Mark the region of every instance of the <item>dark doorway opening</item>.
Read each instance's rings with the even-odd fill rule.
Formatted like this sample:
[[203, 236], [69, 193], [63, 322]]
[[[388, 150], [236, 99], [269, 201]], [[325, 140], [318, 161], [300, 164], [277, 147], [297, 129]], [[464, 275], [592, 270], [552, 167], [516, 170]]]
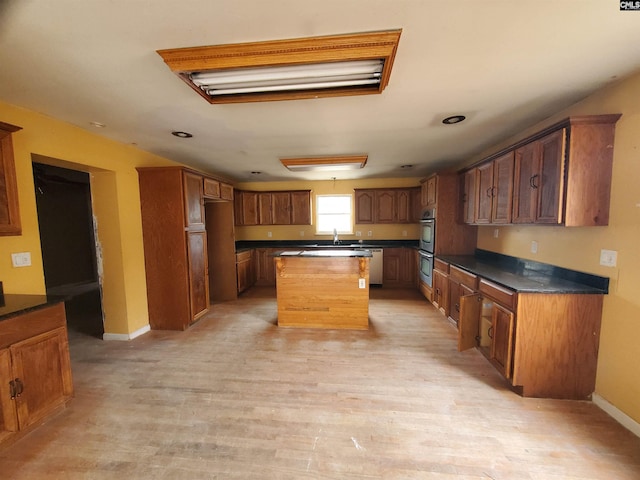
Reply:
[[48, 295], [64, 295], [67, 299], [66, 303], [68, 330], [102, 338], [104, 331], [101, 293], [98, 273], [95, 234], [91, 201], [90, 178], [88, 173], [33, 162], [34, 181], [46, 290]]

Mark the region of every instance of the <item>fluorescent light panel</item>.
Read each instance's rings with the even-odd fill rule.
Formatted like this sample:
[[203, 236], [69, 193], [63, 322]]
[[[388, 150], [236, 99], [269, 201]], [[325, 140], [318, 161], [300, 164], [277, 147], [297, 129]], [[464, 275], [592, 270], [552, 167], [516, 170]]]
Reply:
[[163, 50], [158, 51], [170, 69], [192, 88], [211, 103], [229, 103], [324, 97], [329, 96], [381, 93], [388, 82], [401, 30], [386, 31], [284, 40]]
[[364, 167], [368, 159], [368, 155], [360, 155], [356, 156], [340, 156], [318, 157], [280, 158], [281, 163], [288, 169], [292, 171], [339, 171], [360, 169]]

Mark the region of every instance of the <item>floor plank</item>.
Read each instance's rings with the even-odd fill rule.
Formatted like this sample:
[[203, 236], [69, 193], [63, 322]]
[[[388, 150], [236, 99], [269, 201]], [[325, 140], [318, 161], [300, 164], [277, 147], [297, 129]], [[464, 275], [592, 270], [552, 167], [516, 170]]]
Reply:
[[253, 288], [236, 301], [213, 305], [210, 313], [186, 332], [152, 332], [130, 342], [107, 342], [70, 331], [72, 364], [76, 396], [65, 411], [10, 447], [0, 450], [0, 478], [5, 479], [349, 479], [539, 480], [580, 479], [640, 479], [640, 440], [590, 402], [524, 399], [511, 392], [502, 378], [477, 351], [457, 353], [454, 328], [414, 291], [372, 289], [369, 331], [285, 329], [276, 327], [275, 291], [268, 288]]

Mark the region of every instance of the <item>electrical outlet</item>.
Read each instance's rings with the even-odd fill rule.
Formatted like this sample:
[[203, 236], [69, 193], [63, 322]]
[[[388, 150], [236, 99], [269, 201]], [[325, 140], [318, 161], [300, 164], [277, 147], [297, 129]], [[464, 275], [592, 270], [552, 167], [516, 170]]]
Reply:
[[367, 232], [367, 236], [371, 237], [372, 235], [372, 231], [371, 230]]
[[405, 237], [407, 237], [407, 231], [405, 230], [402, 231], [402, 236]]
[[272, 236], [272, 232], [270, 231], [267, 232], [267, 237], [271, 238]]
[[493, 233], [493, 237], [495, 238], [499, 238], [499, 229], [497, 228], [495, 228]]
[[602, 249], [600, 255], [600, 265], [604, 266], [613, 267], [617, 266], [617, 251], [609, 250]]
[[356, 231], [356, 237], [360, 237], [362, 236], [362, 232], [360, 231]]
[[360, 278], [359, 281], [359, 287], [360, 289], [364, 289], [366, 286], [366, 280], [364, 278]]
[[300, 231], [300, 237], [304, 237], [305, 233], [304, 231]]
[[31, 266], [31, 257], [30, 252], [23, 252], [19, 253], [11, 253], [12, 263], [13, 267], [24, 267]]
[[535, 253], [534, 254], [538, 252], [538, 242], [536, 241], [532, 241], [531, 244], [531, 253]]

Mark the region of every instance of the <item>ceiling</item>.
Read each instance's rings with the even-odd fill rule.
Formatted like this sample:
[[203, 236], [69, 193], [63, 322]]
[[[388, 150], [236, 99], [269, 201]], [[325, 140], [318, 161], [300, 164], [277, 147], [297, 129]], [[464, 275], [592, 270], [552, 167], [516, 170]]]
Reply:
[[[0, 0], [0, 99], [65, 121], [94, 133], [238, 182], [336, 178], [419, 177], [437, 168], [461, 165], [471, 156], [574, 103], [607, 84], [640, 70], [640, 13], [621, 11], [615, 0], [301, 0]], [[403, 29], [389, 84], [382, 94], [261, 103], [210, 105], [170, 71], [156, 51], [162, 49], [398, 29]], [[353, 172], [291, 173], [280, 164], [279, 157], [368, 154], [366, 168]], [[464, 114], [468, 119], [460, 124], [444, 126], [440, 120], [452, 114]], [[177, 129], [194, 135], [184, 140], [170, 134]], [[91, 122], [103, 123], [105, 128], [95, 128]]]

